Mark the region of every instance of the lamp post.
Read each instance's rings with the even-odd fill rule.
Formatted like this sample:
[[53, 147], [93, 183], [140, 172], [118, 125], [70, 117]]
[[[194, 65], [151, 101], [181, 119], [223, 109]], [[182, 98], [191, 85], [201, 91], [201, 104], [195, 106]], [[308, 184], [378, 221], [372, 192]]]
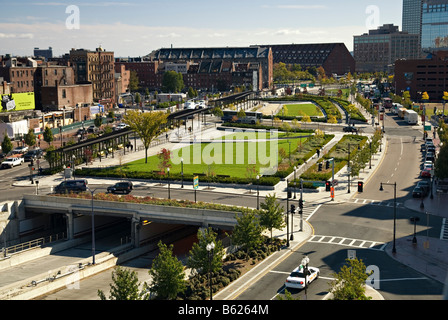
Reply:
[[212, 293], [211, 275], [212, 267], [213, 251], [215, 247], [214, 241], [206, 245], [206, 249], [208, 253], [209, 261], [209, 268], [208, 272], [209, 280], [210, 300], [213, 300], [212, 296], [213, 292]]
[[259, 210], [259, 182], [260, 176], [258, 175], [256, 176], [257, 182], [257, 210]]
[[304, 276], [305, 294], [305, 299], [307, 299], [307, 284], [308, 268], [309, 260], [308, 256], [305, 256], [301, 261], [301, 265], [303, 266], [304, 270]]
[[298, 167], [294, 166], [294, 199], [296, 199], [296, 172], [297, 168]]
[[168, 199], [170, 199], [170, 169], [168, 166], [167, 170], [168, 176]]
[[[347, 193], [350, 193], [350, 182], [351, 184], [350, 179], [351, 174], [350, 157], [350, 149], [351, 145], [352, 144], [348, 143], [348, 168], [350, 169], [348, 175], [348, 189]], [[357, 145], [358, 145], [358, 149], [360, 148], [359, 144], [354, 144]]]
[[420, 220], [419, 217], [411, 217], [410, 220], [412, 222], [414, 222], [414, 234], [412, 242], [414, 245], [417, 244], [416, 231], [416, 223]]
[[181, 188], [184, 188], [183, 173], [183, 158], [179, 159], [181, 160]]
[[73, 153], [72, 158], [73, 161], [72, 166], [72, 174], [74, 180], [75, 178], [75, 161], [76, 157]]
[[379, 191], [383, 191], [383, 185], [389, 185], [394, 187], [394, 214], [393, 233], [393, 246], [392, 253], [396, 253], [396, 245], [395, 241], [396, 235], [396, 182], [392, 184], [390, 183], [385, 183], [381, 182]]
[[92, 264], [95, 265], [95, 228], [94, 209], [94, 193], [96, 189], [93, 190], [88, 187], [87, 188], [91, 194], [91, 216], [92, 234]]

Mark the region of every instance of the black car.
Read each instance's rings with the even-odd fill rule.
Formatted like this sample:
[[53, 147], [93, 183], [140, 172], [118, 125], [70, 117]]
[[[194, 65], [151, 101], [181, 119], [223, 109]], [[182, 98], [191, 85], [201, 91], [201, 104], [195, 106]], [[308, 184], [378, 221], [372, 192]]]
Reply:
[[352, 132], [357, 133], [358, 131], [358, 129], [352, 126], [347, 126], [343, 128], [343, 131], [346, 132]]
[[425, 196], [425, 192], [424, 189], [418, 186], [416, 187], [415, 187], [412, 193], [412, 196], [415, 198], [421, 198]]
[[429, 181], [423, 180], [418, 182], [416, 187], [418, 187], [422, 189], [424, 196], [428, 195], [430, 191], [430, 185]]
[[42, 158], [43, 154], [43, 151], [40, 149], [35, 149], [28, 151], [24, 156], [24, 161], [34, 161], [34, 160]]
[[113, 185], [108, 187], [107, 190], [107, 192], [114, 193], [120, 192], [128, 194], [132, 191], [133, 187], [133, 186], [132, 182], [118, 182]]
[[55, 193], [68, 193], [72, 192], [76, 193], [79, 192], [83, 192], [87, 190], [87, 184], [88, 184], [87, 180], [83, 179], [79, 179], [75, 180], [67, 180], [62, 182], [57, 186], [54, 188]]

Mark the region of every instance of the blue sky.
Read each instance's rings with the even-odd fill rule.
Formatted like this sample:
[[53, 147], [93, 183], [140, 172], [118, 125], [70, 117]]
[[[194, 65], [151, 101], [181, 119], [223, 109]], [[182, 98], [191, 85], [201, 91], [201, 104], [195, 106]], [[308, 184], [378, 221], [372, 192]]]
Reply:
[[373, 1], [357, 0], [306, 0], [228, 0], [224, 1], [206, 0], [172, 0], [168, 1], [150, 0], [87, 1], [61, 0], [10, 1], [0, 0], [0, 54], [31, 55], [34, 47], [45, 48], [51, 46], [55, 55], [66, 53], [72, 48], [84, 48], [93, 50], [100, 45], [107, 50], [114, 51], [116, 56], [142, 56], [162, 47], [247, 46], [251, 45], [301, 43], [344, 42], [350, 51], [353, 46], [353, 35], [358, 35], [383, 24], [392, 23], [401, 27], [402, 0], [379, 0]]

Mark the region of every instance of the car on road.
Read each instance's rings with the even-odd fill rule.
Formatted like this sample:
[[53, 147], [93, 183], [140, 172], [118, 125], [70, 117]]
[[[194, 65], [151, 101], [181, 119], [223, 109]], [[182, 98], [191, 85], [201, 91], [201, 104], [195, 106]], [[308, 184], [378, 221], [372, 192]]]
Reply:
[[429, 194], [430, 189], [430, 185], [429, 181], [425, 180], [421, 181], [420, 180], [417, 184], [417, 187], [419, 187], [424, 191], [425, 195]]
[[20, 157], [12, 157], [8, 158], [1, 163], [1, 168], [11, 168], [16, 166], [21, 165], [24, 163], [24, 158]]
[[435, 161], [435, 157], [434, 153], [430, 152], [427, 152], [426, 156], [425, 157], [425, 162], [428, 161], [434, 162]]
[[118, 124], [115, 128], [117, 129], [115, 130], [121, 130], [128, 127], [128, 125], [124, 123], [122, 123]]
[[88, 127], [87, 132], [90, 133], [94, 133], [98, 131], [98, 128], [96, 126], [92, 125]]
[[43, 152], [40, 148], [35, 148], [37, 149], [29, 150], [24, 156], [24, 161], [30, 161], [42, 158]]
[[[285, 282], [285, 287], [289, 288], [298, 289], [303, 289], [305, 286], [305, 269], [301, 264], [299, 267], [295, 268], [292, 272], [287, 278]], [[307, 285], [318, 278], [320, 273], [320, 270], [316, 267], [308, 267], [306, 278], [306, 281]]]
[[427, 169], [422, 170], [420, 174], [420, 177], [425, 178], [431, 178], [431, 169], [425, 168]]
[[72, 180], [67, 180], [62, 182], [54, 188], [55, 193], [68, 193], [72, 192], [76, 193], [79, 192], [83, 192], [87, 190], [87, 184], [88, 184], [87, 180], [83, 179], [76, 179]]
[[434, 167], [434, 165], [432, 161], [425, 161], [423, 164], [423, 169], [430, 168], [428, 169], [433, 169]]
[[343, 128], [343, 131], [346, 132], [352, 132], [357, 133], [358, 131], [358, 129], [353, 126], [347, 126]]
[[421, 198], [425, 196], [426, 194], [426, 193], [422, 187], [417, 186], [413, 189], [412, 196], [415, 198]]
[[21, 147], [17, 147], [12, 150], [12, 154], [24, 154], [28, 152], [28, 148], [27, 146], [23, 146]]
[[113, 184], [115, 185], [110, 186], [107, 188], [107, 192], [112, 193], [117, 193], [119, 192], [128, 194], [132, 191], [133, 187], [133, 186], [132, 182], [126, 181], [124, 182], [120, 182]]

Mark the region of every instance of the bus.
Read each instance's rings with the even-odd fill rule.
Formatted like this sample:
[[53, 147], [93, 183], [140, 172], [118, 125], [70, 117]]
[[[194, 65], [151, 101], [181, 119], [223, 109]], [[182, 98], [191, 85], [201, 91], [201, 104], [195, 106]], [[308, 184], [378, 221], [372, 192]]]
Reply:
[[389, 109], [392, 107], [392, 99], [390, 98], [383, 98], [383, 104], [384, 108]]
[[407, 110], [406, 108], [399, 108], [397, 112], [397, 115], [401, 118], [403, 119]]
[[223, 110], [223, 115], [220, 119], [224, 122], [235, 122], [255, 124], [263, 118], [263, 114], [260, 112], [245, 111], [246, 117], [239, 120], [237, 116], [238, 112], [239, 111], [229, 110]]

